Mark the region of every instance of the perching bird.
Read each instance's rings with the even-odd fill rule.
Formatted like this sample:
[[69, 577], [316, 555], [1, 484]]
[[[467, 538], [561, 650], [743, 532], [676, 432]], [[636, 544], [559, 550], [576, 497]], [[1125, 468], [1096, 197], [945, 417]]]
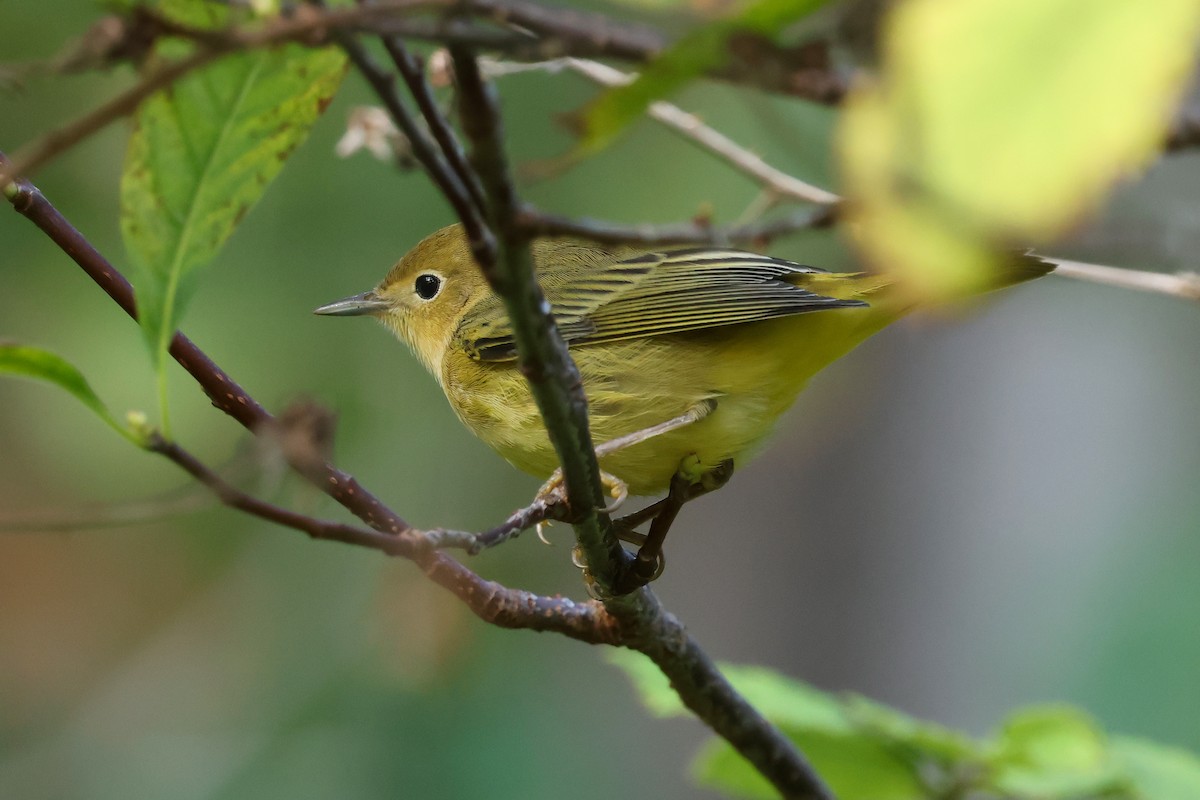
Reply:
[[[751, 252], [712, 247], [674, 247], [647, 252], [558, 237], [533, 242], [536, 274], [582, 378], [588, 401], [591, 431], [604, 470], [639, 496], [667, 491], [679, 474], [694, 486], [715, 473], [726, 479], [729, 465], [744, 462], [813, 375], [910, 309], [908, 300], [885, 276], [858, 273], [838, 274]], [[524, 375], [516, 367], [513, 336], [501, 300], [492, 292], [473, 259], [461, 226], [453, 225], [428, 236], [398, 262], [375, 289], [316, 309], [317, 314], [375, 316], [407, 343], [440, 384], [456, 414], [471, 431], [517, 467], [545, 479], [559, 466]], [[996, 283], [998, 287], [1047, 274], [1053, 264], [1022, 255]], [[671, 421], [677, 426], [644, 440], [636, 434]], [[624, 437], [637, 441], [609, 452], [605, 444]]]

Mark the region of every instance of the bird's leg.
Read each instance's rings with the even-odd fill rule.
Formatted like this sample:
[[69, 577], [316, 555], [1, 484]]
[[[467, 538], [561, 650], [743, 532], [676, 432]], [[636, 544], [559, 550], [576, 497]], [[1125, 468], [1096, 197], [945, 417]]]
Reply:
[[[684, 504], [725, 485], [733, 474], [733, 459], [726, 459], [710, 470], [702, 472], [698, 477], [683, 464], [672, 479], [667, 497], [642, 510], [616, 521], [620, 538], [640, 545], [634, 560], [616, 586], [617, 594], [627, 594], [658, 578], [666, 565], [662, 549], [665, 538], [674, 520]], [[651, 516], [653, 520], [648, 533], [644, 536], [631, 529]]]
[[[595, 451], [598, 459], [661, 435], [700, 421], [713, 412], [717, 404], [715, 400], [708, 399], [694, 405], [681, 415], [663, 422], [613, 439], [596, 446]], [[548, 504], [561, 503], [565, 501], [564, 483], [561, 468], [557, 468], [538, 492], [535, 500]], [[606, 514], [618, 509], [628, 497], [628, 487], [620, 478], [602, 471], [601, 480], [606, 491], [614, 500], [603, 509]]]
[[602, 458], [610, 454], [648, 440], [655, 437], [700, 421], [711, 414], [716, 408], [717, 404], [715, 399], [708, 399], [698, 403], [679, 416], [653, 426], [618, 437], [598, 445], [595, 449], [598, 458]]
[[640, 547], [645, 543], [646, 535], [637, 531], [637, 527], [655, 518], [669, 502], [668, 498], [663, 498], [639, 510], [613, 520], [614, 533], [620, 540]]

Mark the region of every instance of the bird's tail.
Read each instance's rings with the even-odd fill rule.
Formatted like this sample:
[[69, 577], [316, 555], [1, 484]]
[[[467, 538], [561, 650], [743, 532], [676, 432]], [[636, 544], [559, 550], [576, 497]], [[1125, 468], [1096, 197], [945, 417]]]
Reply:
[[[871, 273], [811, 273], [795, 277], [798, 283], [808, 290], [820, 295], [845, 300], [860, 300], [877, 309], [887, 309], [895, 314], [903, 314], [919, 304], [919, 299], [898, 286], [895, 278], [891, 275]], [[989, 292], [1015, 285], [1044, 276], [1055, 269], [1056, 263], [1027, 251], [1011, 253], [1001, 262], [991, 282], [984, 291]]]

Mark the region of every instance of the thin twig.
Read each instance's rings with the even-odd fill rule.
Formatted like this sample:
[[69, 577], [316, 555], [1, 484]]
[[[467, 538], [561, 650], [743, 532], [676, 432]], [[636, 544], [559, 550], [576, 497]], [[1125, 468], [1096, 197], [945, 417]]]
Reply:
[[[312, 518], [258, 499], [232, 486], [183, 447], [159, 436], [152, 436], [146, 448], [169, 459], [214, 493], [223, 504], [251, 515], [307, 534], [314, 539], [331, 541], [373, 549], [391, 556], [401, 557], [419, 563], [432, 575], [442, 572], [448, 559], [426, 557], [430, 552], [427, 537], [418, 531], [396, 536], [371, 529]], [[597, 624], [602, 612], [597, 603], [578, 603], [562, 597], [546, 597], [508, 588], [476, 577], [468, 604], [482, 617], [500, 626], [557, 632], [592, 643], [614, 644], [616, 631], [613, 626]]]
[[607, 244], [627, 244], [651, 247], [673, 244], [717, 244], [744, 243], [764, 245], [779, 237], [802, 230], [827, 228], [836, 221], [837, 206], [831, 206], [797, 212], [768, 221], [732, 226], [716, 226], [698, 221], [660, 225], [640, 224], [630, 225], [586, 218], [571, 218], [549, 213], [524, 205], [517, 220], [522, 229], [532, 236], [573, 236]]
[[15, 176], [29, 176], [58, 156], [115, 121], [134, 112], [139, 104], [153, 93], [172, 84], [188, 73], [217, 59], [225, 51], [206, 48], [178, 61], [165, 65], [120, 94], [81, 117], [40, 137], [15, 151], [6, 165], [0, 166], [0, 186], [6, 186]]
[[1173, 274], [1120, 268], [1057, 258], [1037, 253], [1037, 257], [1055, 264], [1055, 274], [1070, 278], [1140, 291], [1169, 295], [1193, 301], [1200, 301], [1200, 274], [1193, 272], [1182, 272]]
[[478, 177], [468, 164], [466, 155], [446, 118], [438, 106], [431, 87], [428, 82], [420, 60], [408, 51], [401, 40], [395, 37], [383, 37], [383, 43], [398, 71], [405, 82], [441, 151], [450, 166], [467, 188], [476, 206], [482, 211], [485, 207], [485, 199]]
[[482, 206], [477, 194], [478, 188], [471, 185], [469, 178], [446, 158], [408, 110], [397, 92], [394, 77], [379, 67], [353, 35], [335, 31], [332, 35], [357, 69], [372, 87], [396, 125], [409, 140], [413, 156], [420, 162], [462, 222], [469, 238], [475, 240], [486, 235]]
[[[768, 164], [760, 157], [741, 146], [728, 137], [705, 124], [696, 116], [669, 102], [657, 101], [651, 103], [647, 111], [648, 115], [691, 140], [752, 178], [777, 195], [801, 201], [825, 205], [837, 203], [841, 199], [838, 195], [803, 181]], [[592, 60], [565, 57], [564, 63], [571, 70], [605, 86], [617, 86], [631, 83], [635, 76]]]
[[499, 545], [536, 526], [549, 521], [568, 521], [567, 510], [562, 504], [544, 501], [539, 498], [529, 505], [516, 511], [501, 524], [481, 534], [443, 529], [435, 529], [423, 533], [425, 541], [435, 548], [451, 548], [464, 550], [471, 554]]
[[389, 555], [411, 558], [420, 546], [419, 536], [411, 528], [398, 536], [367, 528], [316, 519], [258, 499], [235, 488], [176, 443], [154, 433], [146, 444], [146, 449], [164, 456], [178, 465], [214, 493], [223, 504], [277, 524], [303, 532], [314, 538], [335, 541], [378, 550]]
[[172, 498], [150, 499], [127, 502], [90, 505], [82, 508], [75, 508], [22, 512], [0, 516], [0, 532], [32, 533], [55, 532], [67, 532], [115, 527], [123, 527], [179, 518], [183, 515], [214, 507], [214, 502], [210, 494], [203, 489], [189, 484], [188, 491]]
[[[252, 516], [307, 534], [314, 539], [370, 548], [386, 554], [414, 561], [432, 577], [448, 581], [451, 591], [462, 587], [461, 565], [433, 553], [429, 535], [412, 529], [398, 537], [371, 529], [313, 518], [258, 499], [234, 487], [177, 443], [152, 434], [146, 449], [168, 458], [217, 496], [223, 504]], [[536, 631], [552, 631], [593, 644], [617, 644], [618, 628], [606, 620], [604, 610], [596, 602], [580, 603], [560, 597], [546, 597], [505, 587], [469, 574], [472, 578], [466, 596], [455, 591], [481, 618], [503, 627], [513, 627]], [[516, 523], [516, 515], [506, 524]], [[447, 569], [453, 563], [458, 569]]]

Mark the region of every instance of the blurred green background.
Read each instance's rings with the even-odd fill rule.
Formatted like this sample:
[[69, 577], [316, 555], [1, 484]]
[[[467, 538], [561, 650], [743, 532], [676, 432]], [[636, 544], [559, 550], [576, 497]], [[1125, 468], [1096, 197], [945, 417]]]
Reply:
[[[723, 490], [683, 512], [657, 591], [717, 659], [766, 664], [829, 689], [852, 690], [971, 732], [985, 731], [1016, 705], [1063, 699], [1086, 707], [1111, 729], [1200, 749], [1200, 579], [1199, 310], [1192, 304], [1051, 278], [1001, 295], [960, 316], [913, 319], [882, 334], [813, 382], [766, 451]], [[699, 724], [651, 720], [603, 651], [560, 638], [486, 627], [406, 563], [282, 530], [214, 506], [167, 461], [135, 451], [68, 397], [42, 384], [2, 380], [0, 396], [0, 793], [17, 798], [375, 798], [697, 796], [682, 775], [705, 731]], [[458, 424], [431, 377], [377, 325], [312, 317], [313, 306], [368, 288], [418, 238], [453, 219], [427, 180], [360, 155], [341, 161], [332, 152], [350, 109], [371, 97], [353, 74], [323, 120], [206, 274], [183, 328], [271, 410], [310, 397], [338, 411], [337, 461], [416, 525], [484, 529], [527, 499], [538, 483], [503, 462]], [[81, 368], [114, 411], [155, 407], [147, 350], [135, 326], [26, 220], [0, 214], [0, 337], [56, 350]], [[734, 220], [757, 192], [750, 183], [646, 121], [611, 150], [555, 179], [526, 184], [526, 197], [556, 212], [633, 221], [676, 221], [710, 203], [719, 220]], [[1146, 269], [1191, 269], [1200, 246], [1200, 157], [1178, 154], [1119, 191], [1100, 218], [1054, 254]], [[828, 187], [832, 112], [781, 99], [704, 85], [678, 100], [779, 167]], [[346, 517], [334, 503], [285, 477], [176, 370], [172, 382], [173, 427], [181, 442], [212, 464], [224, 464], [262, 494], [323, 517]], [[41, 189], [114, 263], [123, 264], [115, 199], [127, 127], [116, 125], [36, 176]], [[571, 142], [554, 119], [593, 94], [581, 78], [528, 74], [502, 83], [510, 148], [517, 163], [560, 155]], [[36, 80], [0, 96], [0, 148], [10, 151], [127, 84], [127, 72]], [[535, 591], [583, 596], [564, 526], [546, 548], [530, 535], [470, 562], [485, 576]], [[99, 13], [90, 3], [59, 4], [48, 27], [45, 3], [0, 1], [0, 49], [6, 62], [47, 58]], [[771, 252], [824, 267], [853, 268], [853, 258], [829, 232], [780, 240]], [[112, 521], [127, 513], [160, 517], [131, 525]]]

